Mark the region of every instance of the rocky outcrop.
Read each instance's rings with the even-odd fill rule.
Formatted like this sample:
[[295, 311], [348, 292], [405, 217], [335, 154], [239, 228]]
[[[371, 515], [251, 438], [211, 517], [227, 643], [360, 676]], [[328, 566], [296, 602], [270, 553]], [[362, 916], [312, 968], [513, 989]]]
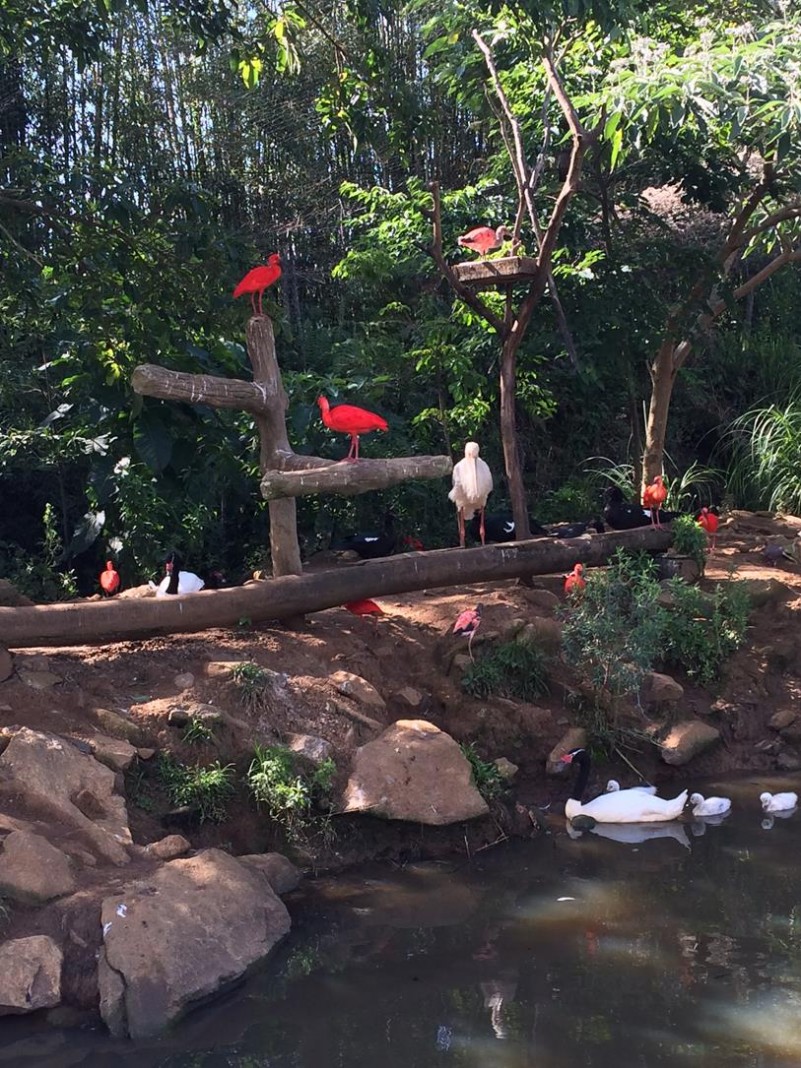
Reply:
[[316, 768], [333, 756], [333, 747], [331, 743], [322, 737], [304, 734], [290, 734], [286, 737], [285, 744], [287, 749]]
[[391, 725], [381, 736], [358, 749], [354, 757], [351, 774], [343, 796], [343, 807], [346, 812], [365, 812], [387, 819], [410, 821], [434, 825], [444, 825], [485, 815], [489, 808], [473, 783], [471, 767], [453, 738], [426, 720], [401, 720]]
[[126, 740], [101, 734], [96, 734], [89, 739], [88, 743], [93, 754], [97, 760], [115, 772], [125, 772], [129, 768], [137, 754], [135, 748]]
[[641, 700], [648, 705], [662, 705], [676, 703], [684, 697], [684, 688], [674, 679], [668, 675], [656, 672], [649, 672], [644, 676], [641, 687]]
[[271, 853], [242, 855], [238, 859], [256, 869], [265, 877], [276, 894], [281, 896], [297, 888], [301, 880], [301, 874], [299, 870], [288, 858], [281, 854], [273, 852]]
[[58, 1005], [61, 999], [62, 950], [49, 936], [38, 935], [13, 940], [0, 944], [0, 1014], [25, 1013]]
[[672, 727], [667, 736], [660, 742], [661, 756], [665, 763], [675, 766], [684, 765], [719, 739], [720, 733], [717, 729], [699, 720], [681, 722]]
[[115, 792], [115, 773], [61, 737], [24, 728], [18, 728], [0, 757], [0, 795], [13, 796], [16, 806], [34, 813], [46, 813], [56, 822], [69, 829], [102, 860], [118, 865], [127, 864], [130, 858], [126, 847], [132, 842], [124, 799]]
[[382, 713], [386, 707], [384, 700], [372, 684], [360, 676], [343, 670], [331, 674], [330, 679], [336, 690], [343, 695], [352, 699], [369, 709], [373, 713]]
[[68, 857], [40, 835], [22, 830], [15, 830], [3, 840], [0, 856], [0, 893], [24, 904], [37, 905], [70, 893], [75, 889], [75, 882]]
[[133, 884], [103, 901], [101, 916], [104, 940], [99, 960], [100, 1011], [113, 1036], [138, 1038], [156, 1034], [194, 1002], [213, 994], [243, 975], [251, 965], [264, 958], [291, 927], [288, 912], [263, 875], [222, 851], [210, 848], [190, 858], [165, 863], [151, 878]]

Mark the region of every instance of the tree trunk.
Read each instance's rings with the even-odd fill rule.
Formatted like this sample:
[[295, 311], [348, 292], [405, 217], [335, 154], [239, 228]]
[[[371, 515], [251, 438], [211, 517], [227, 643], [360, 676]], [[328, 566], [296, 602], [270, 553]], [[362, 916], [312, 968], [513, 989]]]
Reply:
[[670, 338], [663, 342], [659, 351], [650, 368], [652, 385], [646, 428], [645, 447], [643, 456], [642, 483], [643, 488], [659, 474], [663, 474], [664, 450], [669, 409], [672, 393], [678, 370], [675, 355], [676, 347]]
[[366, 597], [378, 597], [431, 588], [459, 586], [531, 575], [565, 572], [578, 561], [590, 566], [602, 565], [619, 547], [635, 550], [664, 551], [672, 542], [671, 532], [644, 527], [637, 530], [568, 540], [541, 539], [470, 549], [448, 549], [422, 553], [410, 553], [300, 576], [285, 576], [239, 588], [159, 598], [109, 600], [17, 608], [0, 608], [0, 633], [7, 648], [100, 644], [164, 634], [196, 632], [211, 628], [235, 626], [244, 616], [254, 621], [295, 618]]
[[500, 389], [500, 423], [506, 472], [515, 527], [515, 540], [527, 540], [530, 536], [527, 501], [525, 491], [516, 424], [516, 408], [515, 404], [516, 382], [516, 354], [521, 336], [515, 331], [511, 331], [504, 339], [501, 358]]

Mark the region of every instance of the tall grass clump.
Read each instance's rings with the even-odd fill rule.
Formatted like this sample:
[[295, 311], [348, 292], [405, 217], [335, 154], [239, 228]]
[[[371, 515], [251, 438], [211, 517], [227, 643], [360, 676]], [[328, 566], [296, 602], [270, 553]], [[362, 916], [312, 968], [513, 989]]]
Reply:
[[539, 647], [519, 642], [508, 642], [496, 645], [487, 651], [463, 673], [461, 683], [462, 689], [473, 697], [480, 698], [495, 696], [520, 699], [530, 701], [550, 691], [547, 658]]
[[732, 449], [732, 457], [728, 472], [728, 489], [737, 504], [746, 508], [801, 513], [801, 479], [799, 475], [799, 459], [801, 455], [801, 392], [795, 392], [785, 404], [774, 404], [752, 408], [730, 424], [725, 436]]
[[246, 783], [256, 803], [265, 810], [269, 816], [281, 826], [289, 838], [296, 838], [312, 823], [315, 804], [328, 800], [336, 769], [334, 761], [329, 757], [310, 773], [300, 769], [292, 752], [281, 746], [257, 746], [246, 777]]
[[157, 773], [172, 803], [179, 806], [187, 806], [196, 811], [198, 822], [220, 822], [226, 818], [228, 803], [235, 792], [234, 777], [235, 768], [232, 764], [224, 766], [218, 761], [208, 765], [187, 766], [166, 755], [161, 755]]

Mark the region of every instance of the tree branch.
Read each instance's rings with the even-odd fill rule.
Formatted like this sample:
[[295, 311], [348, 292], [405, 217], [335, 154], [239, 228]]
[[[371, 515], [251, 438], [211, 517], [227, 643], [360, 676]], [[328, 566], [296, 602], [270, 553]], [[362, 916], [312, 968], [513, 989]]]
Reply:
[[266, 500], [329, 493], [347, 496], [384, 488], [412, 479], [430, 479], [447, 477], [452, 471], [452, 460], [446, 456], [417, 457], [382, 459], [361, 459], [354, 463], [342, 461], [334, 462], [317, 457], [309, 457], [293, 454], [280, 468], [264, 471], [261, 482], [261, 493]]

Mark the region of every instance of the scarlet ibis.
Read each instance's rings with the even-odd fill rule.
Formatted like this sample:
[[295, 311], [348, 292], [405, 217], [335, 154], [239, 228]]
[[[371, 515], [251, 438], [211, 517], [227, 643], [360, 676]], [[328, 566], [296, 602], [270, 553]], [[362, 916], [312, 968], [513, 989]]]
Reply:
[[422, 541], [414, 535], [404, 535], [401, 541], [404, 551], [425, 551], [425, 547]]
[[565, 576], [564, 587], [564, 592], [569, 595], [578, 594], [582, 592], [586, 586], [586, 580], [582, 577], [583, 571], [583, 565], [580, 563], [576, 563], [573, 569], [569, 574]]
[[667, 497], [667, 489], [663, 483], [663, 476], [657, 475], [652, 482], [644, 488], [642, 500], [643, 506], [649, 508], [651, 513], [651, 524], [661, 530], [661, 524], [659, 514], [659, 510], [664, 503]]
[[[603, 511], [603, 518], [606, 524], [614, 530], [626, 530], [638, 528], [649, 525], [651, 521], [651, 510], [644, 508], [638, 504], [632, 504], [626, 501], [620, 488], [616, 486], [610, 486], [605, 493], [605, 505]], [[660, 523], [671, 521], [678, 513], [658, 509], [657, 514]]]
[[114, 567], [113, 563], [110, 559], [106, 564], [105, 570], [99, 575], [99, 582], [105, 595], [112, 596], [117, 592], [120, 586], [120, 576]]
[[[280, 255], [274, 252], [268, 258], [267, 264], [254, 268], [246, 274], [233, 291], [233, 297], [237, 298], [250, 293], [253, 315], [263, 315], [262, 304], [262, 297], [265, 289], [277, 282], [282, 273]], [[256, 294], [258, 294], [258, 312], [256, 302]]]
[[332, 541], [330, 547], [332, 551], [337, 552], [351, 551], [355, 552], [363, 559], [373, 559], [390, 555], [395, 551], [397, 543], [397, 534], [395, 530], [395, 517], [393, 513], [387, 511], [384, 516], [384, 522], [382, 531], [349, 534]]
[[377, 603], [370, 599], [362, 599], [344, 604], [345, 609], [357, 616], [372, 616], [376, 617], [385, 613]]
[[703, 507], [697, 521], [711, 539], [711, 549], [715, 550], [716, 536], [719, 524], [718, 516], [708, 508]]
[[480, 257], [486, 256], [490, 251], [495, 251], [501, 247], [504, 241], [511, 237], [511, 233], [506, 226], [502, 225], [495, 229], [485, 226], [475, 228], [457, 238], [457, 244], [462, 247], [467, 248], [478, 253]]
[[328, 399], [324, 396], [320, 396], [317, 400], [323, 423], [327, 428], [351, 435], [351, 446], [346, 461], [358, 461], [359, 436], [375, 430], [388, 431], [388, 422], [379, 415], [353, 405], [343, 404], [331, 408]]
[[487, 499], [493, 488], [493, 479], [489, 467], [479, 456], [479, 445], [474, 442], [467, 442], [465, 446], [465, 457], [454, 466], [452, 477], [453, 485], [448, 497], [457, 507], [460, 546], [465, 547], [465, 514], [472, 515], [477, 511], [480, 513], [479, 534], [482, 545], [485, 545], [485, 508]]
[[[486, 513], [484, 517], [485, 541], [500, 543], [515, 540], [515, 522], [511, 511], [502, 511], [494, 513]], [[547, 536], [548, 532], [534, 517], [529, 516], [529, 526], [532, 537]], [[473, 538], [480, 539], [480, 515], [474, 515], [467, 525], [467, 529]]]
[[176, 551], [170, 551], [165, 560], [165, 567], [166, 573], [158, 587], [156, 593], [157, 597], [169, 595], [193, 593], [202, 590], [206, 583], [194, 573], [182, 570], [182, 560]]
[[455, 622], [452, 631], [455, 635], [468, 637], [468, 650], [471, 660], [474, 660], [471, 649], [472, 640], [476, 632], [480, 625], [482, 617], [483, 605], [479, 603], [474, 609], [467, 609], [460, 613]]

